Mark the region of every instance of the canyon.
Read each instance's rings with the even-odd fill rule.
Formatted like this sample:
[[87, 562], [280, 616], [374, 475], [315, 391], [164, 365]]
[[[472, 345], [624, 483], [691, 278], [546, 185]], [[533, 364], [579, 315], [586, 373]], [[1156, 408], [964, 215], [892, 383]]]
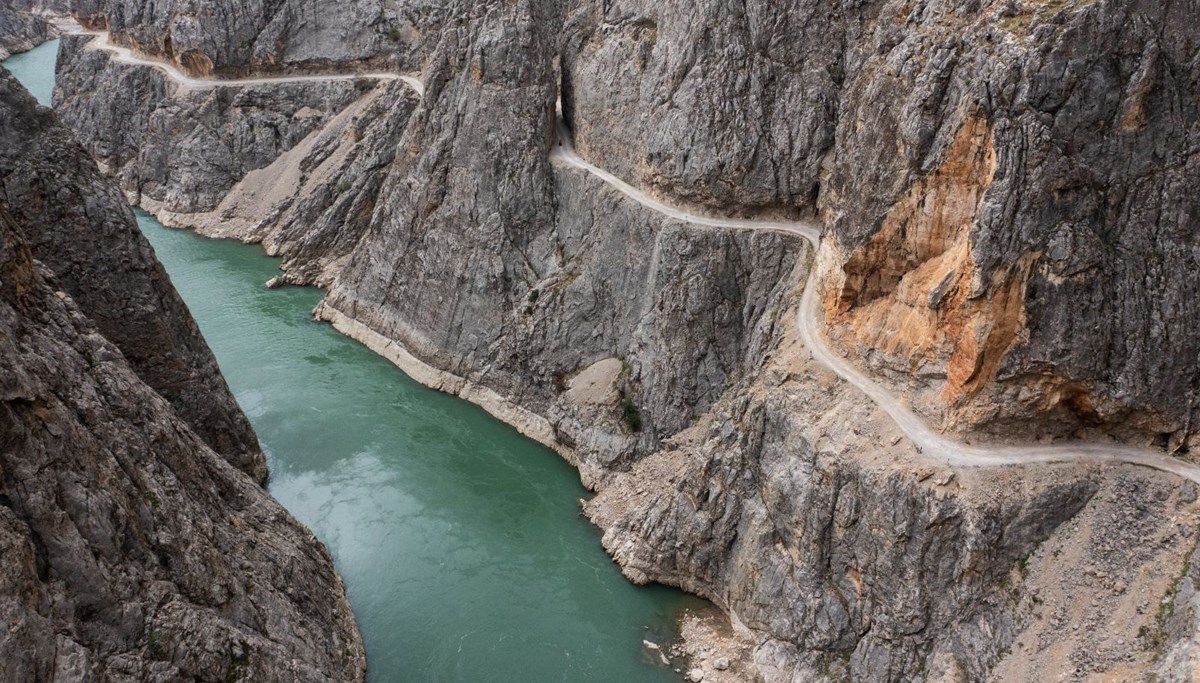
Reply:
[[[692, 656], [702, 680], [1190, 680], [1195, 671], [1197, 467], [1189, 462], [1198, 368], [1195, 202], [1198, 83], [1185, 77], [1199, 46], [1186, 25], [1200, 13], [1197, 3], [885, 2], [842, 3], [501, 2], [328, 6], [299, 0], [222, 12], [223, 2], [162, 3], [143, 13], [135, 2], [109, 0], [73, 10], [92, 35], [63, 38], [55, 109], [129, 198], [170, 225], [261, 244], [284, 268], [271, 285], [319, 285], [328, 292], [314, 313], [427, 384], [474, 402], [567, 458], [596, 495], [583, 507], [629, 580], [675, 585], [719, 605], [731, 622], [685, 625], [692, 652], [730, 651], [733, 662]], [[250, 456], [227, 443], [217, 450], [236, 464]]]
[[5, 71], [0, 77], [0, 310], [0, 472], [2, 492], [5, 634], [1, 677], [7, 681], [84, 680], [246, 680], [361, 681], [366, 661], [354, 618], [327, 550], [260, 487], [267, 466], [252, 429], [231, 395], [203, 338], [134, 222], [131, 208], [66, 129]]

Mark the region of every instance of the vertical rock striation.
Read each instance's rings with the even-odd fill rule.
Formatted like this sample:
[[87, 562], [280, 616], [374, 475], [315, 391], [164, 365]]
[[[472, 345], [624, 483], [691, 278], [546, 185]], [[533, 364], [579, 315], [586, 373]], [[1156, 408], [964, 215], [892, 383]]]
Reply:
[[[0, 679], [17, 683], [51, 680], [362, 681], [366, 669], [361, 641], [330, 557], [320, 543], [248, 477], [225, 461], [181, 418], [191, 404], [169, 402], [145, 380], [166, 377], [152, 359], [195, 369], [172, 380], [216, 402], [208, 408], [227, 411], [228, 426], [245, 423], [229, 396], [214, 393], [215, 364], [151, 252], [137, 233], [116, 189], [103, 180], [70, 135], [4, 72], [0, 80], [0, 129], [4, 191], [0, 195], [0, 549], [0, 609], [7, 627], [0, 644]], [[127, 336], [123, 348], [104, 337], [117, 321], [147, 336]], [[138, 355], [149, 348], [128, 344], [161, 342], [154, 356]], [[35, 158], [14, 156], [17, 149]]]
[[416, 69], [431, 40], [436, 45], [436, 30], [453, 4], [447, 0], [353, 0], [332, 4], [319, 0], [171, 0], [147, 4], [136, 0], [74, 0], [72, 10], [86, 27], [111, 31], [117, 43], [172, 61], [191, 74], [228, 76], [254, 72], [328, 69], [349, 64], [406, 69]]
[[7, 0], [0, 8], [0, 60], [6, 59], [11, 55], [27, 51], [58, 35], [58, 30], [46, 17], [51, 13], [66, 13], [65, 0]]
[[[599, 494], [585, 509], [605, 531], [604, 543], [633, 580], [672, 583], [713, 599], [744, 627], [754, 661], [734, 662], [730, 674], [778, 680], [1035, 680], [1077, 671], [1122, 679], [1155, 668], [1170, 678], [1191, 676], [1192, 565], [1178, 582], [1195, 541], [1195, 492], [1155, 474], [1072, 465], [953, 472], [924, 456], [866, 398], [814, 362], [793, 328], [802, 283], [814, 267], [829, 334], [834, 343], [947, 429], [986, 438], [1115, 437], [1186, 451], [1193, 429], [1200, 334], [1197, 330], [1196, 157], [1195, 0], [817, 2], [592, 0], [451, 2], [427, 17], [424, 99], [386, 107], [377, 91], [367, 93], [278, 151], [269, 169], [303, 169], [300, 195], [233, 173], [202, 206], [194, 223], [207, 232], [261, 240], [284, 257], [290, 281], [328, 283], [331, 292], [317, 313], [430, 384], [475, 401], [564, 453]], [[124, 40], [201, 72], [236, 73], [328, 64], [246, 55], [239, 30], [218, 24], [181, 32], [162, 15], [98, 8], [95, 16]], [[662, 217], [585, 172], [555, 161], [554, 105], [558, 99], [583, 157], [635, 185], [710, 213], [821, 217], [827, 230], [817, 255], [793, 236], [708, 229]], [[62, 107], [101, 138], [86, 92], [114, 76], [86, 69], [87, 57], [66, 62]], [[324, 179], [336, 171], [364, 182], [335, 194]], [[361, 44], [354, 38], [330, 54], [355, 65]], [[164, 51], [183, 37], [204, 59]], [[163, 136], [152, 154], [194, 150]], [[145, 173], [146, 160], [126, 155], [127, 174]], [[1179, 605], [1181, 617], [1156, 616], [1159, 605]], [[1074, 622], [1096, 638], [1064, 634]]]
[[1196, 203], [1186, 188], [1198, 182], [1194, 155], [1196, 83], [1176, 75], [1190, 71], [1197, 40], [1188, 27], [1200, 11], [1194, 2], [875, 2], [827, 5], [708, 1], [687, 9], [641, 0], [572, 3], [563, 46], [564, 106], [585, 157], [632, 182], [726, 214], [821, 210], [831, 251], [820, 259], [827, 323], [842, 347], [903, 390], [920, 409], [949, 428], [1011, 436], [1037, 423], [1039, 431], [1057, 436], [1087, 427], [1141, 440], [1161, 436], [1173, 448], [1189, 441], [1200, 380], [1196, 373], [1195, 279], [1169, 275], [1194, 271]]
[[122, 353], [139, 376], [172, 404], [177, 412], [212, 448], [261, 483], [267, 475], [265, 458], [248, 421], [237, 405], [193, 319], [137, 227], [134, 216], [118, 190], [99, 173], [94, 162], [51, 112], [37, 106], [33, 98], [5, 71], [0, 86], [0, 193], [37, 259], [51, 267], [58, 282]]

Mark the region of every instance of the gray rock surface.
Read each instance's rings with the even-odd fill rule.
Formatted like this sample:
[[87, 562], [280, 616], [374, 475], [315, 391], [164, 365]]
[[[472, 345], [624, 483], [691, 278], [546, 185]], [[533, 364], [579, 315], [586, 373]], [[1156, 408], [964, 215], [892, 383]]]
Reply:
[[6, 59], [13, 54], [24, 52], [54, 37], [56, 33], [54, 28], [40, 13], [35, 11], [35, 4], [25, 0], [8, 0], [0, 6], [0, 60]]
[[[436, 384], [479, 401], [481, 387], [512, 402], [516, 423], [544, 420], [549, 438], [600, 492], [586, 511], [605, 531], [604, 543], [633, 580], [667, 582], [709, 597], [747, 629], [754, 660], [730, 665], [774, 681], [1043, 680], [1079, 670], [1117, 678], [1158, 668], [1181, 681], [1192, 675], [1190, 621], [1157, 621], [1157, 604], [1191, 606], [1192, 593], [1170, 588], [1195, 542], [1195, 511], [1155, 475], [1072, 466], [952, 472], [924, 458], [867, 400], [814, 363], [795, 336], [794, 313], [809, 266], [817, 268], [831, 337], [944, 426], [981, 436], [1113, 435], [1177, 447], [1189, 442], [1200, 338], [1196, 318], [1195, 87], [1195, 3], [870, 1], [854, 4], [626, 0], [545, 2], [462, 2], [426, 40], [426, 95], [412, 114], [382, 123], [380, 138], [395, 137], [389, 154], [368, 135], [358, 151], [379, 164], [339, 166], [372, 189], [350, 194], [351, 229], [321, 218], [307, 239], [303, 219], [262, 219], [248, 175], [209, 217], [283, 255], [290, 281], [330, 284], [321, 314], [395, 360], [397, 345], [432, 367]], [[559, 94], [582, 156], [637, 185], [716, 213], [795, 215], [818, 211], [827, 226], [824, 249], [814, 256], [796, 238], [699, 228], [662, 219], [586, 173], [552, 164], [554, 103]], [[310, 141], [313, 163], [280, 155], [288, 168], [318, 168], [336, 115]], [[63, 102], [88, 117], [83, 89], [73, 85]], [[278, 215], [309, 216], [289, 194]], [[144, 16], [126, 30], [160, 36]], [[323, 206], [329, 185], [317, 182], [311, 196]]]
[[[68, 36], [63, 39], [58, 67], [56, 110], [94, 156], [136, 201], [145, 195], [166, 210], [181, 212], [211, 211], [230, 189], [250, 171], [265, 167], [323, 125], [329, 119], [373, 89], [375, 81], [297, 82], [254, 86], [193, 89], [178, 84], [156, 69], [114, 63], [107, 51], [87, 48], [89, 36]], [[86, 98], [61, 95], [65, 93], [86, 94]]]
[[436, 31], [454, 5], [448, 0], [349, 0], [338, 2], [319, 0], [170, 0], [145, 4], [140, 0], [73, 0], [72, 10], [86, 27], [111, 31], [117, 43], [173, 61], [192, 74], [236, 75], [250, 72], [336, 69], [350, 64], [415, 70], [419, 67], [432, 33], [436, 45]]
[[[39, 209], [37, 203], [70, 205], [50, 227], [68, 235], [86, 225], [98, 228], [107, 241], [121, 243], [91, 253], [130, 281], [154, 283], [169, 307], [173, 293], [148, 249], [108, 213], [104, 198], [120, 196], [85, 165], [82, 149], [5, 74], [0, 80], [0, 138], [22, 132], [22, 149], [46, 152], [39, 180], [30, 181], [30, 189], [53, 179], [57, 191], [51, 196], [12, 192], [9, 177], [0, 200], [0, 550], [0, 608], [6, 627], [0, 642], [0, 679], [16, 683], [40, 681], [362, 681], [365, 663], [361, 641], [329, 554], [311, 534], [249, 478], [216, 453], [176, 414], [178, 409], [147, 384], [88, 314], [113, 316], [149, 304], [101, 277], [88, 282], [89, 306], [79, 307], [64, 286], [72, 271], [71, 254], [45, 248], [46, 234], [31, 244], [22, 233], [45, 226], [13, 212]], [[185, 309], [161, 308], [162, 323], [195, 333]], [[142, 328], [147, 319], [132, 318], [126, 324]], [[12, 144], [0, 145], [10, 164]]]
[[[846, 346], [893, 375], [911, 375], [913, 366], [928, 365], [928, 384], [920, 405], [963, 427], [993, 424], [1001, 431], [1066, 430], [1083, 426], [1164, 434], [1173, 447], [1189, 439], [1199, 381], [1200, 337], [1191, 322], [1200, 311], [1196, 223], [1200, 210], [1193, 188], [1200, 179], [1196, 148], [1200, 91], [1194, 79], [1178, 81], [1173, 74], [1191, 71], [1198, 45], [1191, 26], [1200, 11], [1198, 3], [1100, 2], [1090, 3], [941, 3], [910, 12], [903, 25], [881, 21], [847, 87], [822, 208], [840, 247], [835, 261], [846, 278], [829, 277], [831, 326], [849, 328]], [[935, 329], [881, 351], [870, 328], [902, 319]]]
[[765, 2], [616, 0], [612, 2], [572, 1], [563, 41], [563, 106], [582, 156], [638, 186], [652, 189], [720, 213], [790, 213], [815, 210], [824, 156], [833, 145], [840, 89], [854, 46], [881, 3]]
[[[427, 94], [399, 144], [401, 154], [382, 189], [372, 224], [332, 287], [327, 305], [403, 346], [425, 362], [481, 384], [550, 419], [562, 443], [593, 462], [579, 463], [588, 482], [621, 468], [704, 411], [762, 350], [762, 330], [775, 323], [772, 314], [800, 251], [796, 238], [718, 230], [696, 231], [637, 206], [587, 174], [549, 164], [554, 96], [550, 43], [556, 24], [537, 7], [518, 4], [516, 11], [494, 4], [463, 31], [448, 31], [427, 75]], [[572, 375], [605, 358], [620, 358], [628, 367], [620, 378], [620, 399], [601, 408], [577, 405], [559, 395]]]
[[419, 97], [404, 82], [374, 80], [269, 84], [246, 87], [195, 89], [179, 86], [156, 70], [117, 63], [105, 51], [88, 49], [86, 37], [66, 37], [60, 54], [58, 111], [135, 203], [155, 213], [166, 226], [194, 228], [206, 235], [263, 243], [269, 254], [283, 256], [286, 283], [328, 285], [370, 222], [381, 186], [395, 156], [397, 142]]
[[260, 482], [267, 478], [266, 462], [253, 430], [230, 392], [214, 358], [187, 309], [137, 227], [134, 216], [118, 190], [97, 171], [96, 164], [51, 111], [37, 107], [35, 100], [5, 71], [0, 71], [0, 192], [37, 258], [52, 268], [58, 282], [110, 340], [118, 346], [140, 378], [170, 401], [178, 413], [211, 447]]
[[622, 0], [572, 3], [563, 42], [564, 106], [584, 156], [632, 182], [726, 214], [821, 210], [834, 248], [822, 272], [829, 325], [846, 350], [911, 394], [917, 406], [949, 427], [1024, 434], [1031, 428], [1059, 435], [1082, 427], [1129, 435], [1166, 434], [1173, 447], [1189, 439], [1198, 388], [1195, 278], [1171, 275], [1196, 271], [1196, 161], [1196, 82], [1174, 76], [1192, 71], [1197, 39], [1190, 27], [1200, 12], [1195, 2], [872, 2], [852, 4], [705, 1], [685, 3]]

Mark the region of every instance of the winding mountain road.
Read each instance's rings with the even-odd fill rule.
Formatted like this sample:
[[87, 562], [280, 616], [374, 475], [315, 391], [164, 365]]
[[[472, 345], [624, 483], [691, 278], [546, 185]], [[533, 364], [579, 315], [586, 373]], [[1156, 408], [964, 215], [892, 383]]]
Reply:
[[[867, 395], [892, 418], [904, 434], [927, 456], [954, 467], [995, 467], [1045, 463], [1105, 463], [1137, 465], [1167, 472], [1200, 484], [1200, 467], [1157, 451], [1118, 444], [1083, 442], [998, 446], [977, 446], [956, 442], [937, 432], [894, 395], [833, 350], [820, 331], [822, 320], [817, 299], [814, 269], [810, 274], [803, 293], [797, 320], [801, 338], [816, 360]], [[558, 121], [559, 142], [550, 155], [551, 161], [580, 169], [592, 174], [645, 207], [676, 220], [705, 227], [745, 230], [765, 230], [795, 234], [807, 240], [815, 250], [820, 249], [820, 227], [809, 221], [786, 222], [765, 220], [716, 218], [697, 214], [662, 202], [580, 157], [574, 149], [571, 134], [559, 112]], [[423, 84], [417, 76], [391, 73], [366, 73], [264, 77], [239, 79], [199, 79], [188, 77], [174, 65], [161, 60], [139, 57], [132, 50], [111, 44], [107, 32], [73, 31], [95, 37], [89, 48], [108, 50], [121, 63], [155, 68], [182, 84], [192, 88], [239, 87], [280, 83], [366, 79], [402, 80], [419, 95], [425, 94]]]
[[206, 89], [224, 87], [241, 87], [287, 83], [369, 80], [389, 81], [402, 80], [419, 95], [424, 95], [424, 85], [416, 75], [381, 72], [320, 75], [293, 75], [228, 79], [200, 79], [187, 76], [172, 63], [159, 59], [138, 56], [133, 50], [111, 43], [108, 32], [84, 30], [80, 28], [69, 32], [94, 37], [87, 47], [91, 49], [102, 49], [111, 53], [117, 62], [130, 65], [151, 67], [160, 71], [179, 83], [193, 89]]

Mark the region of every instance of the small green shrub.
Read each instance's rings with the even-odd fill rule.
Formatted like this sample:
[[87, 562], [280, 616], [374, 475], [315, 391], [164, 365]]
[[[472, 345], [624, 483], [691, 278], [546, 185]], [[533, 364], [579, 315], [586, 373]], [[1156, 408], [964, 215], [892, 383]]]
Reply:
[[626, 425], [631, 432], [640, 432], [642, 427], [642, 417], [640, 411], [631, 399], [627, 397], [623, 397], [621, 403], [622, 413], [622, 417]]

